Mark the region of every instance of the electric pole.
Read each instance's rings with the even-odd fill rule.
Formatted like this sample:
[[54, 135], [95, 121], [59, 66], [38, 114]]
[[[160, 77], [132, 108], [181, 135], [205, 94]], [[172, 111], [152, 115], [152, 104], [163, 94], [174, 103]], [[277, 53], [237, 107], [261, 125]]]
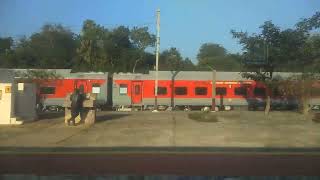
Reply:
[[158, 92], [158, 68], [159, 58], [160, 42], [160, 9], [157, 9], [157, 18], [156, 25], [157, 23], [156, 30], [157, 28], [156, 41], [156, 72], [155, 77], [156, 75], [155, 80], [155, 105], [154, 110], [157, 111], [158, 109], [158, 104], [157, 100]]
[[211, 111], [215, 112], [216, 102], [216, 97], [215, 99], [216, 93], [216, 70], [212, 67], [210, 65], [206, 65], [212, 70], [212, 98], [211, 107]]

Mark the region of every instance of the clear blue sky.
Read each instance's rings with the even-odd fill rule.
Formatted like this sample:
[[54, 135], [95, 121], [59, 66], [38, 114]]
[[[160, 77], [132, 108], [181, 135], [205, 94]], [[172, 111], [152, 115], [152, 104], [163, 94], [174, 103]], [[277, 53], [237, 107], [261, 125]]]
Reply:
[[118, 25], [135, 26], [147, 25], [154, 34], [155, 32], [155, 12], [157, 8], [161, 8], [161, 51], [170, 47], [177, 47], [184, 57], [189, 57], [196, 63], [196, 55], [201, 44], [207, 42], [211, 42], [221, 44], [230, 52], [240, 52], [241, 48], [233, 38], [230, 33], [230, 29], [241, 30], [251, 32], [259, 32], [258, 28], [265, 20], [271, 20], [282, 28], [286, 28], [293, 27], [296, 22], [302, 18], [311, 17], [317, 10], [320, 11], [320, 0], [111, 0], [4, 0], [0, 0], [0, 36], [10, 36], [19, 37], [25, 35], [29, 36], [33, 32], [39, 31], [40, 27], [45, 23], [61, 23], [77, 33], [80, 31], [82, 23], [85, 19], [90, 19], [94, 20], [98, 23], [111, 28]]

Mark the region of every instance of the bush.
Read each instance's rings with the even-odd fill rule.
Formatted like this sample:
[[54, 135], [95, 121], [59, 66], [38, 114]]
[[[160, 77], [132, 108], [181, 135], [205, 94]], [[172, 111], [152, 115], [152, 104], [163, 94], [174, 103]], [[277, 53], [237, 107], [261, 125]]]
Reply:
[[218, 120], [217, 116], [211, 113], [207, 112], [203, 112], [201, 113], [192, 113], [188, 114], [189, 119], [190, 119], [200, 122], [218, 122]]

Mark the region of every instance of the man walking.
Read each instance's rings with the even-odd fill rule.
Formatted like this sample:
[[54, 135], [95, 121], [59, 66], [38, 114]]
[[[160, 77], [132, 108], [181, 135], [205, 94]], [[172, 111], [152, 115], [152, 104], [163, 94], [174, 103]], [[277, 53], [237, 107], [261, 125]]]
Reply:
[[71, 126], [69, 125], [75, 126], [75, 118], [80, 114], [82, 107], [83, 100], [82, 96], [79, 91], [79, 89], [75, 89], [74, 93], [70, 96], [71, 106], [71, 118], [67, 121], [69, 126]]

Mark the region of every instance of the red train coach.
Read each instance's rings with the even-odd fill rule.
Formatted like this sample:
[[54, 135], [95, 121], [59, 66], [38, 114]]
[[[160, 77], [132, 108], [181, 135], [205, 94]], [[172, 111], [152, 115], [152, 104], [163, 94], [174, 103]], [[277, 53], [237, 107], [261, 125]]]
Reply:
[[[158, 92], [158, 104], [163, 107], [174, 106], [199, 107], [211, 106], [212, 96], [212, 72], [183, 71], [176, 74], [176, 75], [169, 71], [159, 71]], [[122, 73], [113, 75], [113, 103], [114, 107], [129, 106], [135, 105], [147, 107], [154, 105], [155, 91], [154, 93], [155, 81], [155, 73], [153, 70], [148, 74], [126, 74]], [[239, 72], [216, 72], [216, 104], [219, 106], [223, 105], [238, 106], [247, 106], [249, 101], [261, 99], [265, 96], [266, 90], [265, 85], [253, 81], [242, 78]]]
[[[212, 72], [182, 71], [175, 74], [169, 71], [159, 71], [158, 92], [158, 104], [164, 108], [171, 106], [172, 107], [186, 107], [190, 109], [197, 107], [211, 107], [212, 99]], [[236, 107], [243, 107], [247, 108], [259, 106], [262, 107], [265, 102], [266, 93], [269, 93], [264, 84], [242, 78], [240, 72], [216, 72], [216, 105], [219, 107], [225, 106]], [[113, 105], [117, 110], [119, 107], [132, 106], [141, 106], [146, 109], [154, 105], [155, 97], [155, 71], [150, 71], [150, 74], [138, 74], [124, 73], [114, 74], [113, 79], [113, 91], [112, 93]], [[280, 105], [286, 104], [295, 107], [297, 106], [297, 99], [289, 99], [274, 95], [271, 100], [274, 107]], [[319, 105], [320, 103], [320, 97], [312, 97], [310, 106]], [[294, 74], [291, 73], [274, 73], [274, 75], [279, 75], [283, 77], [288, 77]]]
[[64, 70], [57, 70], [56, 73], [63, 77], [59, 79], [49, 80], [44, 80], [38, 81], [39, 86], [38, 90], [39, 102], [44, 108], [55, 109], [57, 110], [62, 107], [64, 100], [68, 94], [74, 92], [75, 88], [80, 88], [81, 85], [84, 89], [84, 93], [92, 93], [93, 87], [99, 88], [99, 92], [97, 96], [97, 105], [106, 105], [108, 98], [108, 87], [107, 83], [108, 79], [108, 73], [71, 73]]
[[[97, 99], [98, 105], [111, 105], [115, 108], [130, 106], [139, 106], [148, 109], [153, 107], [155, 96], [155, 71], [150, 71], [149, 74], [141, 74], [123, 73], [113, 74], [113, 81], [108, 73], [71, 73], [70, 69], [53, 70], [62, 77], [61, 79], [49, 80], [42, 80], [38, 82], [39, 87], [38, 89], [39, 103], [46, 107], [51, 107], [51, 109], [57, 109], [62, 106], [67, 94], [72, 93], [74, 89], [83, 86], [85, 93], [92, 93], [93, 87], [98, 87]], [[176, 107], [192, 108], [199, 107], [211, 107], [212, 99], [212, 72], [188, 71], [183, 71], [176, 73], [168, 71], [159, 71], [158, 92], [158, 105], [164, 109], [169, 106]], [[251, 105], [255, 106], [261, 104], [263, 105], [265, 96], [268, 91], [264, 84], [242, 78], [240, 72], [216, 72], [216, 105], [222, 107], [222, 106], [241, 107], [247, 107]], [[297, 101], [293, 99], [284, 101], [281, 97], [274, 96], [271, 100], [273, 104], [280, 103], [297, 105]], [[320, 96], [311, 98], [310, 105], [320, 105]], [[274, 75], [279, 75], [283, 77], [287, 77], [293, 75], [292, 73], [274, 73]]]

